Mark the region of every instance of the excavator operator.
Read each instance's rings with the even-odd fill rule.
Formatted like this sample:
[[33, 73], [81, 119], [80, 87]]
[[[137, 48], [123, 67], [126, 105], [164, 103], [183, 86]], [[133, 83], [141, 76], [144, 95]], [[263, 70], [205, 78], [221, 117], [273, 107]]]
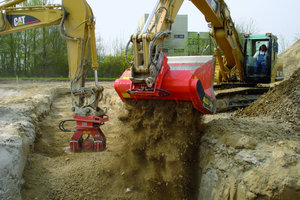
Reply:
[[266, 62], [267, 52], [267, 48], [265, 44], [264, 44], [260, 46], [258, 51], [255, 53], [254, 58], [257, 59], [256, 64], [254, 69], [254, 73], [257, 73], [258, 69], [259, 68], [260, 68], [260, 72], [264, 73], [266, 69]]

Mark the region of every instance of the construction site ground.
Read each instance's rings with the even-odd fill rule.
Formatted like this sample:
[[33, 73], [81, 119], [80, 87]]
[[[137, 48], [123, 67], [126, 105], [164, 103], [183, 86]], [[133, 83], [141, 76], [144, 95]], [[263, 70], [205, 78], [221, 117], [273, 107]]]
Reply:
[[[300, 81], [300, 40], [281, 55], [285, 68], [286, 81], [273, 85], [271, 90], [247, 108], [237, 111], [204, 116], [194, 109], [189, 102], [155, 101], [130, 101], [125, 105], [114, 91], [113, 82], [101, 82], [105, 89], [104, 98], [100, 105], [107, 108], [110, 120], [101, 127], [107, 138], [107, 150], [100, 152], [86, 152], [69, 154], [65, 153], [72, 133], [61, 132], [58, 127], [60, 121], [72, 118], [71, 99], [69, 92], [69, 83], [53, 81], [1, 81], [0, 120], [0, 199], [116, 199], [206, 199], [300, 199]], [[68, 128], [73, 129], [75, 125], [71, 123]]]

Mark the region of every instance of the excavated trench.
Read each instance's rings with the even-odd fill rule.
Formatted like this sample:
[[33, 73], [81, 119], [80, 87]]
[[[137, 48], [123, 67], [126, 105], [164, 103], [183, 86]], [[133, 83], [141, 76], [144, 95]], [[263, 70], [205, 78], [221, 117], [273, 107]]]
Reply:
[[[87, 152], [75, 154], [66, 154], [65, 151], [69, 145], [69, 141], [73, 134], [60, 131], [58, 127], [59, 122], [63, 120], [72, 118], [71, 103], [70, 95], [60, 95], [54, 101], [48, 116], [38, 123], [37, 128], [37, 135], [34, 147], [34, 151], [29, 155], [26, 167], [23, 174], [23, 177], [25, 181], [21, 191], [22, 199], [98, 199], [102, 197], [101, 192], [101, 180], [99, 177], [101, 173], [102, 176], [103, 167], [106, 163], [109, 153], [109, 151], [99, 153]], [[69, 123], [65, 127], [74, 130], [75, 124]]]
[[1, 87], [2, 93], [0, 101], [0, 111], [1, 115], [0, 120], [0, 193], [0, 199], [21, 199], [20, 188], [24, 181], [22, 178], [23, 171], [26, 164], [28, 155], [33, 146], [35, 138], [36, 126], [39, 120], [49, 112], [53, 99], [59, 94], [67, 92], [63, 84], [56, 84], [56, 86], [49, 87], [48, 83], [16, 82], [18, 83], [1, 81]]
[[137, 103], [131, 102], [124, 107], [123, 103], [118, 99], [110, 85], [105, 92], [105, 98], [102, 106], [107, 107], [110, 121], [101, 127], [107, 138], [107, 150], [99, 153], [95, 152], [88, 152], [72, 154], [65, 154], [65, 150], [68, 146], [72, 133], [65, 133], [58, 130], [58, 125], [61, 120], [69, 119], [72, 114], [70, 107], [70, 95], [62, 95], [54, 100], [49, 115], [39, 122], [37, 128], [37, 136], [33, 151], [29, 156], [23, 175], [25, 182], [22, 188], [22, 199], [143, 199], [161, 199], [189, 199], [196, 198], [196, 179], [197, 153], [199, 137], [198, 132], [202, 117], [192, 107], [190, 103], [158, 102], [153, 103], [140, 101]]

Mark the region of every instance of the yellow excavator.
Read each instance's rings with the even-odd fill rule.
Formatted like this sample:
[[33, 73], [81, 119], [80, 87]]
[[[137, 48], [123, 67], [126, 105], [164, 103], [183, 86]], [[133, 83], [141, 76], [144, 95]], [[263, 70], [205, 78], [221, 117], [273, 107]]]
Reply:
[[[205, 114], [214, 113], [218, 107], [214, 90], [219, 88], [221, 95], [232, 93], [232, 88], [236, 88], [233, 92], [242, 91], [245, 93], [245, 88], [248, 88], [247, 92], [258, 93], [258, 84], [274, 82], [277, 79], [282, 78], [282, 65], [277, 63], [277, 58], [278, 48], [277, 37], [269, 33], [261, 35], [255, 35], [245, 34], [243, 46], [239, 40], [238, 33], [230, 16], [230, 12], [224, 0], [190, 0], [199, 10], [203, 14], [211, 29], [210, 34], [215, 46], [214, 56], [210, 57], [194, 57], [167, 57], [163, 50], [163, 43], [164, 39], [170, 37], [174, 20], [184, 0], [158, 0], [153, 11], [149, 16], [141, 32], [131, 36], [126, 48], [126, 52], [132, 42], [133, 54], [133, 60], [127, 60], [130, 64], [132, 68], [126, 70], [120, 78], [115, 81], [115, 89], [122, 100], [135, 99], [191, 101], [196, 109]], [[230, 107], [245, 105], [243, 100], [239, 102], [231, 96], [230, 101], [226, 102], [226, 106]], [[264, 55], [257, 58], [256, 52], [260, 50], [262, 45], [266, 46]], [[247, 102], [254, 101], [256, 97]]]
[[[95, 35], [95, 19], [91, 8], [85, 0], [63, 0], [61, 5], [28, 6], [23, 7], [19, 4], [27, 0], [8, 0], [0, 2], [1, 13], [0, 24], [0, 36], [20, 31], [54, 25], [59, 25], [61, 35], [67, 42], [69, 70], [69, 76], [71, 83], [72, 109], [74, 113], [74, 119], [62, 121], [59, 125], [60, 129], [66, 132], [73, 132], [64, 128], [64, 123], [68, 121], [76, 121], [76, 130], [70, 142], [70, 148], [72, 152], [78, 152], [84, 150], [89, 150], [100, 151], [106, 148], [106, 139], [99, 126], [108, 121], [108, 117], [102, 109], [98, 105], [103, 93], [103, 87], [98, 85], [97, 72], [98, 66], [97, 59]], [[89, 58], [89, 52], [91, 52], [92, 62], [92, 68], [95, 72], [95, 87], [91, 88], [85, 87], [85, 76], [87, 69]]]

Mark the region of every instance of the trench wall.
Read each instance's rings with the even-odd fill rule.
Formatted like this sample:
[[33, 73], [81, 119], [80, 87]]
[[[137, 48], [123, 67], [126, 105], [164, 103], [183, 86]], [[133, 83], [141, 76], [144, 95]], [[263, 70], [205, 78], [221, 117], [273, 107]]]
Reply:
[[36, 123], [49, 113], [53, 101], [58, 95], [68, 93], [68, 88], [51, 88], [53, 89], [41, 90], [32, 96], [30, 95], [26, 98], [8, 104], [6, 103], [0, 103], [0, 177], [0, 199], [15, 200], [21, 199], [20, 189], [24, 181], [22, 178], [23, 171], [26, 164], [28, 154], [34, 147], [34, 143], [36, 135]]

